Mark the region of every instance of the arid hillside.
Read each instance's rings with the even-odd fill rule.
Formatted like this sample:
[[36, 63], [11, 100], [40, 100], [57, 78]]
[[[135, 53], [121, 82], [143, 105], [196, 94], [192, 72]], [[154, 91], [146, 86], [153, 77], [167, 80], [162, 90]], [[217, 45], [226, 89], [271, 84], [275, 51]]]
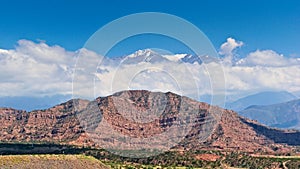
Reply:
[[[154, 148], [166, 148], [164, 142], [169, 141], [173, 148], [179, 151], [192, 149], [207, 150], [233, 150], [237, 151], [274, 153], [291, 151], [293, 145], [300, 145], [300, 132], [291, 130], [280, 130], [269, 128], [239, 116], [234, 111], [226, 110], [187, 98], [170, 92], [166, 93], [155, 92], [151, 92], [143, 90], [135, 90], [131, 91], [123, 91], [107, 97], [100, 97], [93, 101], [89, 101], [77, 99], [69, 101], [45, 110], [36, 110], [31, 112], [27, 112], [10, 108], [0, 108], [0, 138], [1, 142], [46, 142], [63, 144], [82, 145], [104, 148], [117, 146], [126, 149], [130, 148], [126, 141], [120, 139], [117, 135], [120, 135], [139, 140], [144, 140], [158, 136], [152, 144], [159, 145]], [[150, 143], [140, 142], [142, 148], [153, 148]]]

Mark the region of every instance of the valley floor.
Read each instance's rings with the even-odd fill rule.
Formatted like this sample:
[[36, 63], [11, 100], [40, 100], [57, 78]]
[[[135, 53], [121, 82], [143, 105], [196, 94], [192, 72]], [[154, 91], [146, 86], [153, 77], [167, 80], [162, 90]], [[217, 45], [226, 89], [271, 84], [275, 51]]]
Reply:
[[89, 156], [81, 155], [3, 155], [5, 156], [0, 156], [0, 168], [3, 169], [108, 169], [109, 167], [105, 165], [101, 162], [93, 157]]
[[[286, 156], [264, 155], [254, 155], [246, 153], [238, 152], [205, 151], [185, 152], [166, 152], [157, 156], [150, 157], [148, 158], [134, 159], [117, 156], [109, 153], [103, 150], [94, 149], [90, 149], [80, 152], [71, 147], [70, 151], [64, 150], [69, 153], [75, 153], [70, 155], [62, 154], [43, 154], [37, 153], [20, 155], [22, 154], [8, 155], [0, 155], [0, 169], [70, 169], [106, 169], [110, 168], [119, 169], [131, 169], [135, 168], [144, 169], [187, 169], [191, 168], [200, 169], [204, 168], [215, 169], [286, 169], [290, 168], [293, 169], [300, 168], [300, 156]], [[17, 144], [12, 144], [16, 149], [21, 147]], [[27, 152], [27, 146], [23, 147], [23, 153]], [[8, 154], [8, 149], [7, 152], [1, 152], [0, 154]], [[12, 148], [10, 147], [10, 153]]]

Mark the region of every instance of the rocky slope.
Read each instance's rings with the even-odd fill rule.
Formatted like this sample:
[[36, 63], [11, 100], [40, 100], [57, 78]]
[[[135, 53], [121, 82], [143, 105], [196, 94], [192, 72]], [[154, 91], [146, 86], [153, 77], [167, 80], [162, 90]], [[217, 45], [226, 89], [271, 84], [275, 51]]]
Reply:
[[20, 110], [16, 110], [11, 108], [0, 108], [0, 124], [1, 122], [0, 131], [0, 138], [1, 142], [38, 142], [67, 143], [71, 141], [78, 140], [78, 138], [83, 137], [85, 134], [76, 116], [76, 112], [72, 110], [75, 102], [79, 101], [86, 104], [86, 101], [80, 100], [72, 100], [67, 102], [53, 107], [49, 109], [43, 110], [37, 110], [30, 112]]
[[300, 145], [300, 133], [296, 131], [272, 129], [241, 117], [236, 113], [232, 111], [219, 108], [168, 92], [168, 93], [153, 92], [138, 90], [140, 91], [123, 91], [107, 97], [100, 97], [95, 100], [90, 102], [85, 100], [72, 100], [45, 110], [39, 110], [28, 112], [6, 108], [0, 108], [0, 138], [1, 142], [44, 142], [85, 145], [108, 148], [117, 147], [126, 149], [138, 146], [138, 148], [156, 148], [163, 149], [170, 145], [178, 150], [195, 149], [234, 150], [253, 152], [265, 152], [269, 153], [282, 152], [286, 152], [291, 150], [290, 145]]

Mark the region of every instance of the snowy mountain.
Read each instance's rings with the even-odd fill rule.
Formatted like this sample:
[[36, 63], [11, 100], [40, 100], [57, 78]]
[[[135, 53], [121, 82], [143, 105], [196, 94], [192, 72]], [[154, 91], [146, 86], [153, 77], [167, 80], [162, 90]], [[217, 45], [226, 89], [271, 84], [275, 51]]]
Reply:
[[143, 62], [153, 63], [170, 62], [182, 63], [197, 64], [208, 63], [213, 62], [217, 62], [217, 59], [212, 57], [206, 56], [200, 56], [188, 54], [161, 54], [153, 50], [149, 49], [145, 49], [143, 50], [139, 50], [127, 56], [123, 57], [122, 56], [121, 62], [127, 64], [135, 64]]
[[162, 56], [170, 61], [176, 62], [180, 62], [183, 58], [187, 56], [187, 54], [178, 54], [170, 55], [172, 54], [168, 55], [162, 55]]
[[157, 63], [169, 61], [169, 60], [165, 58], [161, 55], [150, 49], [145, 49], [143, 50], [139, 50], [135, 52], [134, 53], [124, 57], [121, 61], [122, 63], [129, 64], [135, 64], [143, 62], [153, 63]]
[[202, 60], [201, 60], [200, 56], [192, 55], [186, 55], [185, 57], [180, 60], [185, 63], [196, 64], [194, 63], [202, 64]]
[[185, 63], [195, 64], [199, 63], [198, 64], [206, 63], [205, 64], [212, 62], [218, 62], [218, 59], [216, 58], [211, 57], [207, 55], [203, 56], [193, 55], [186, 55], [185, 57], [180, 60]]

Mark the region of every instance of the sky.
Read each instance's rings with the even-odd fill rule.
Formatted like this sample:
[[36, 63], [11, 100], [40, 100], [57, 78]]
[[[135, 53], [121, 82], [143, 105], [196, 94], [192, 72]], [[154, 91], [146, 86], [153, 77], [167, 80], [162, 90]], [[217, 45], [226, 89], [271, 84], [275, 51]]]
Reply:
[[[195, 25], [206, 34], [216, 48], [225, 42], [228, 37], [232, 37], [246, 43], [241, 50], [241, 57], [254, 50], [259, 49], [272, 49], [288, 57], [300, 56], [300, 32], [300, 2], [296, 0], [287, 1], [263, 1], [259, 0], [249, 1], [230, 0], [224, 1], [205, 0], [199, 1], [158, 0], [148, 1], [131, 0], [127, 1], [120, 0], [104, 1], [91, 1], [67, 0], [63, 1], [55, 0], [38, 1], [30, 0], [26, 1], [16, 0], [6, 0], [1, 2], [0, 19], [0, 48], [11, 49], [15, 47], [18, 40], [25, 39], [35, 41], [44, 41], [51, 45], [59, 45], [68, 50], [76, 50], [80, 49], [91, 35], [100, 28], [111, 21], [126, 15], [141, 12], [160, 12], [172, 14], [183, 18]], [[151, 47], [160, 47], [155, 38], [144, 38], [144, 41], [140, 39], [127, 40], [126, 48], [124, 47], [112, 52], [112, 56], [128, 54], [139, 49]], [[177, 53], [181, 52], [185, 52], [185, 49], [179, 49], [175, 44], [172, 50]]]
[[[178, 92], [193, 98], [199, 98], [198, 95], [218, 95], [221, 87], [226, 88], [225, 94], [242, 97], [250, 93], [265, 91], [286, 91], [296, 94], [300, 93], [300, 11], [300, 1], [246, 1], [169, 1], [133, 1], [84, 1], [72, 0], [60, 1], [56, 0], [48, 1], [20, 1], [12, 0], [1, 2], [0, 19], [0, 97], [45, 97], [77, 94], [76, 96], [90, 99], [99, 96], [109, 95], [117, 91], [129, 89], [143, 89]], [[182, 18], [193, 24], [208, 37], [220, 58], [220, 62], [211, 62], [206, 65], [194, 63], [186, 63], [178, 62], [184, 55], [179, 54], [192, 52], [189, 48], [180, 42], [171, 38], [159, 35], [151, 34], [133, 36], [120, 42], [109, 53], [110, 59], [99, 62], [103, 57], [93, 51], [83, 48], [87, 40], [99, 29], [110, 22], [121, 17], [140, 12], [161, 12], [171, 14]], [[152, 51], [146, 51], [133, 52], [146, 48], [165, 49], [175, 54], [171, 60], [169, 56], [162, 56]], [[213, 75], [221, 75], [219, 81], [221, 86], [213, 86]], [[143, 56], [153, 56], [153, 60], [134, 59], [137, 54]], [[128, 55], [124, 62], [112, 57]]]

